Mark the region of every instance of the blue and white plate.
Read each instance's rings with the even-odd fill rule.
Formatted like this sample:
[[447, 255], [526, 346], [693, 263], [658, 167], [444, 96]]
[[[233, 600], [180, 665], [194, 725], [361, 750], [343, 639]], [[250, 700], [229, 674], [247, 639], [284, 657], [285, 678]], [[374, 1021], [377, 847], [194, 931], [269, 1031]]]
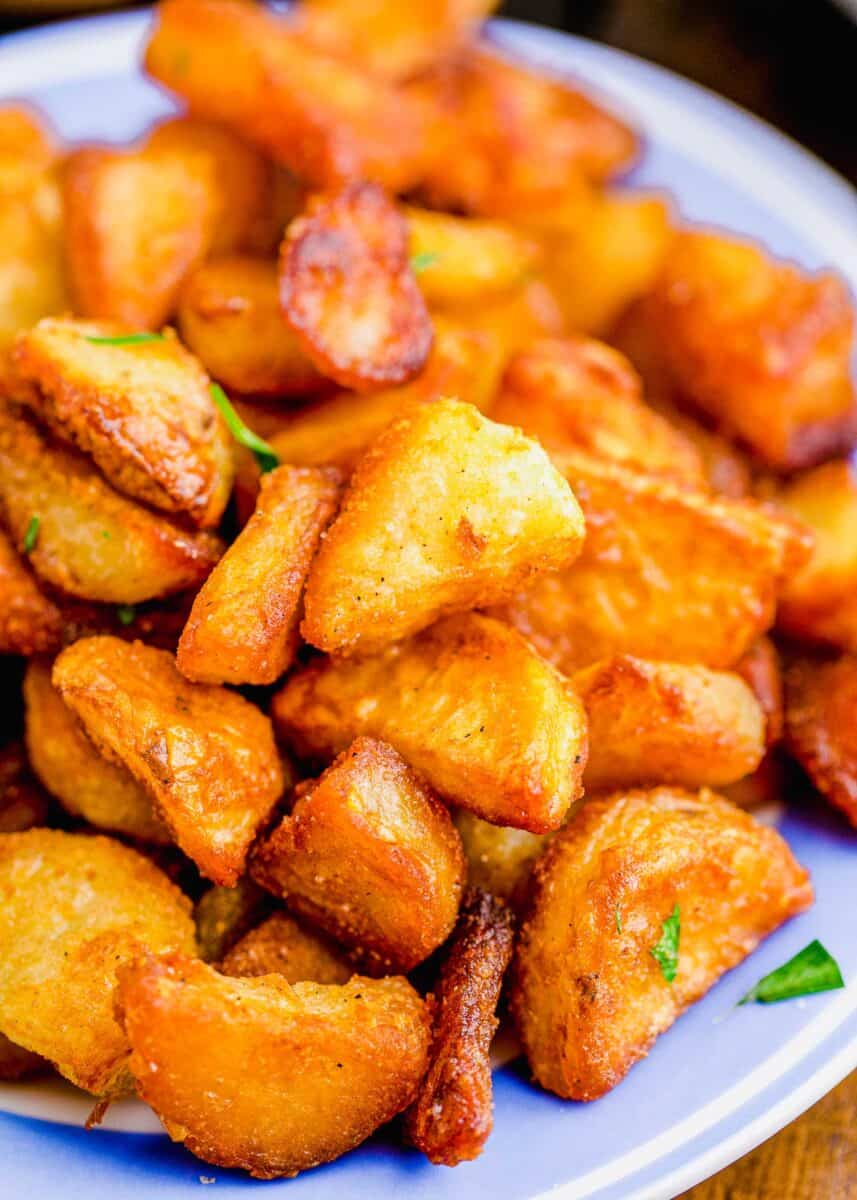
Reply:
[[[610, 1096], [590, 1105], [563, 1102], [530, 1086], [521, 1063], [505, 1065], [496, 1072], [495, 1131], [481, 1159], [453, 1170], [431, 1167], [421, 1156], [379, 1137], [343, 1159], [291, 1181], [261, 1184], [235, 1173], [206, 1166], [166, 1139], [150, 1112], [131, 1099], [113, 1106], [102, 1129], [86, 1133], [81, 1127], [92, 1101], [58, 1081], [0, 1086], [0, 1194], [10, 1197], [61, 1196], [66, 1200], [184, 1200], [212, 1182], [217, 1197], [255, 1192], [304, 1200], [370, 1200], [406, 1192], [410, 1200], [457, 1200], [485, 1194], [497, 1200], [551, 1196], [566, 1200], [668, 1200], [740, 1156], [797, 1116], [857, 1066], [857, 939], [853, 920], [857, 838], [838, 817], [821, 808], [800, 806], [772, 817], [812, 874], [818, 895], [815, 907], [779, 932], [660, 1039], [650, 1056]], [[628, 116], [645, 133], [646, 151], [632, 183], [670, 189], [683, 216], [755, 236], [776, 252], [812, 268], [835, 264], [857, 289], [857, 200], [850, 187], [789, 141], [717, 97], [646, 63], [594, 44], [525, 25], [499, 22], [492, 28], [499, 42], [543, 64], [573, 74]], [[138, 67], [148, 16], [136, 13], [74, 22], [0, 40], [0, 98], [22, 97], [41, 105], [67, 139], [127, 140], [172, 109], [169, 100], [141, 76]], [[819, 937], [840, 962], [848, 985], [845, 990], [774, 1006], [735, 1007], [736, 1000], [758, 979], [814, 939]]]

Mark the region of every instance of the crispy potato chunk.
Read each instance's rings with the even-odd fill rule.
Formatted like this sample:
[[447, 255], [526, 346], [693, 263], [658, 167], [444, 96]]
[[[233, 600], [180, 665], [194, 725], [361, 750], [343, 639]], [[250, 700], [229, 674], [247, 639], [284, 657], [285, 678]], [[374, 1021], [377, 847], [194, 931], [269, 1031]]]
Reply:
[[549, 843], [551, 835], [541, 835], [518, 829], [494, 825], [464, 809], [457, 809], [454, 814], [454, 820], [459, 831], [467, 860], [469, 884], [507, 902], [514, 910], [521, 910], [528, 893], [530, 876], [534, 863]]
[[48, 130], [41, 115], [27, 106], [7, 102], [0, 105], [0, 196], [6, 197], [31, 186], [34, 180], [39, 180], [55, 161], [57, 153], [53, 135]]
[[305, 212], [288, 226], [281, 251], [279, 267], [279, 298], [283, 314], [303, 350], [320, 372], [346, 387], [360, 390], [403, 384], [420, 372], [426, 361], [432, 344], [432, 329], [425, 303], [408, 261], [408, 229], [404, 218], [377, 184], [360, 182], [312, 197]]
[[854, 311], [844, 284], [833, 274], [812, 276], [773, 258], [755, 245], [713, 233], [685, 232], [674, 241], [663, 270], [644, 305], [650, 336], [684, 398], [750, 447], [763, 464], [781, 471], [809, 466], [851, 446], [857, 436], [857, 405], [850, 375], [850, 356], [854, 332]]
[[0, 510], [15, 544], [22, 549], [37, 517], [36, 540], [26, 554], [38, 578], [71, 596], [108, 604], [132, 605], [200, 585], [222, 553], [221, 539], [207, 532], [189, 533], [167, 517], [152, 512], [114, 490], [82, 454], [42, 434], [32, 423], [0, 403]]
[[750, 688], [737, 674], [670, 662], [653, 662], [624, 655], [599, 662], [573, 675], [572, 684], [586, 709], [589, 728], [590, 752], [584, 779], [587, 792], [650, 782], [671, 783], [689, 788], [730, 784], [755, 770], [765, 752], [765, 722], [763, 713]]
[[190, 275], [181, 293], [178, 316], [182, 337], [216, 379], [231, 390], [244, 394], [271, 396], [303, 396], [319, 391], [325, 384], [324, 378], [303, 351], [280, 311], [276, 266], [272, 260], [234, 255], [211, 260], [201, 265]]
[[761, 637], [735, 665], [735, 670], [751, 688], [765, 717], [766, 735], [766, 746], [773, 746], [781, 740], [784, 720], [784, 703], [782, 674], [777, 649], [768, 637]]
[[234, 472], [231, 437], [210, 393], [210, 382], [197, 361], [168, 330], [157, 341], [129, 344], [104, 344], [93, 340], [115, 337], [127, 332], [116, 326], [65, 319], [46, 319], [18, 338], [12, 359], [22, 387], [17, 393], [54, 432], [91, 455], [108, 480], [121, 491], [164, 511], [188, 514], [199, 527], [216, 527], [228, 501]]
[[131, 965], [123, 973], [120, 996], [122, 1019], [133, 1050], [131, 1065], [141, 1097], [154, 1109], [171, 1137], [205, 1160], [226, 1167], [242, 1167], [259, 1179], [294, 1174], [335, 1158], [357, 1145], [411, 1102], [425, 1068], [431, 1027], [427, 1006], [403, 977], [376, 980], [356, 977], [341, 987], [305, 982], [293, 986], [277, 974], [255, 979], [231, 979], [180, 954]]
[[777, 591], [808, 555], [808, 541], [803, 530], [764, 507], [747, 502], [717, 499], [583, 455], [566, 455], [566, 473], [585, 514], [587, 537], [581, 557], [568, 570], [542, 578], [500, 611], [547, 657], [566, 673], [619, 653], [657, 660], [668, 649], [671, 660], [721, 668], [733, 666], [773, 621]]
[[234, 887], [213, 886], [207, 889], [196, 903], [194, 910], [197, 941], [201, 957], [207, 962], [219, 962], [246, 933], [267, 917], [273, 903], [269, 894], [252, 882], [247, 876], [243, 876]]
[[490, 618], [472, 613], [443, 621], [411, 639], [371, 657], [354, 660], [320, 660], [293, 674], [273, 700], [272, 715], [278, 728], [299, 753], [323, 756], [339, 752], [356, 736], [378, 737], [390, 743], [443, 797], [495, 823], [542, 833], [558, 828], [580, 790], [587, 749], [584, 707], [566, 683], [515, 631]]
[[309, 981], [321, 984], [341, 984], [347, 982], [354, 973], [341, 951], [322, 935], [305, 927], [286, 912], [276, 912], [242, 937], [225, 956], [219, 968], [224, 975], [236, 977], [256, 977], [274, 974], [283, 976], [291, 984]]
[[537, 338], [560, 336], [563, 332], [563, 321], [556, 299], [542, 279], [536, 277], [508, 295], [481, 302], [476, 307], [472, 304], [446, 305], [437, 309], [438, 314], [495, 338], [501, 344], [507, 358]]
[[5, 352], [19, 331], [28, 328], [43, 317], [61, 312], [68, 307], [62, 244], [61, 202], [58, 185], [53, 175], [39, 175], [22, 190], [3, 191], [2, 178], [4, 169], [0, 150], [0, 382], [6, 376]]
[[[810, 880], [780, 836], [712, 792], [691, 793], [664, 787], [649, 791], [633, 791], [587, 802], [537, 863], [535, 896], [518, 945], [511, 1003], [533, 1074], [542, 1086], [565, 1098], [591, 1101], [612, 1089], [686, 1008], [704, 995], [720, 976], [743, 960], [772, 930], [813, 903]], [[662, 936], [662, 923], [678, 909], [680, 925], [677, 974], [669, 984], [652, 952]]]
[[0, 749], [0, 833], [19, 832], [45, 823], [48, 815], [48, 804], [46, 796], [32, 776], [23, 746], [18, 742], [9, 742]]
[[112, 637], [96, 637], [78, 641], [60, 654], [53, 667], [53, 682], [98, 749], [108, 759], [125, 767], [155, 800], [156, 807], [180, 848], [216, 883], [234, 885], [242, 873], [250, 843], [271, 812], [283, 789], [283, 774], [268, 718], [242, 697], [226, 689], [189, 683], [177, 670], [172, 655], [139, 642], [127, 643]]
[[263, 684], [275, 682], [291, 664], [299, 644], [299, 606], [307, 573], [325, 529], [336, 512], [341, 484], [338, 473], [330, 469], [283, 466], [264, 476], [255, 512], [198, 593], [178, 646], [177, 667], [188, 679], [206, 683]]
[[408, 1139], [434, 1163], [452, 1166], [479, 1157], [493, 1126], [493, 1116], [490, 1044], [498, 1023], [496, 1015], [504, 976], [512, 956], [515, 926], [509, 908], [490, 895], [473, 889], [468, 895], [446, 953], [437, 986], [433, 1036], [428, 1069], [415, 1102], [405, 1115], [405, 1129]]
[[389, 745], [363, 736], [357, 739], [316, 782], [300, 785], [293, 809], [254, 852], [250, 868], [253, 879], [285, 900], [289, 907], [332, 935], [337, 941], [360, 950], [369, 964], [403, 972], [410, 970], [444, 942], [455, 922], [465, 878], [465, 863], [460, 838], [445, 807]]
[[26, 710], [26, 737], [28, 754], [33, 770], [47, 790], [73, 815], [81, 817], [98, 829], [121, 833], [147, 841], [166, 844], [171, 840], [165, 824], [154, 812], [151, 798], [142, 786], [124, 769], [103, 758], [85, 735], [78, 721], [51, 682], [51, 664], [34, 658], [28, 665], [23, 687]]
[[285, 18], [238, 0], [170, 0], [158, 8], [156, 28], [146, 51], [146, 68], [155, 78], [184, 98], [196, 114], [229, 126], [314, 187], [331, 187], [353, 179], [373, 179], [393, 191], [407, 191], [422, 175], [427, 151], [426, 116], [421, 105], [413, 98], [333, 56], [316, 49], [303, 40]]
[[339, 514], [329, 530], [311, 569], [306, 590], [302, 633], [308, 642], [327, 651], [367, 650], [409, 635], [447, 614], [494, 602], [511, 594], [527, 579], [568, 564], [580, 553], [584, 530], [580, 509], [568, 485], [540, 447], [516, 431], [487, 420], [472, 405], [446, 400], [414, 409], [388, 427], [373, 444], [354, 472]]
[[857, 657], [845, 655], [828, 663], [799, 658], [786, 672], [785, 742], [787, 748], [806, 771], [816, 788], [833, 804], [842, 811], [853, 825], [857, 826]]
[[622, 463], [650, 475], [660, 475], [701, 488], [707, 482], [699, 452], [681, 432], [643, 403], [640, 379], [624, 355], [592, 338], [535, 341], [512, 357], [506, 369], [500, 393], [490, 412], [494, 420], [521, 427], [525, 434], [538, 440], [560, 464], [565, 449], [578, 449]]
[[0, 654], [30, 655], [59, 649], [63, 630], [62, 616], [56, 605], [42, 593], [25, 562], [18, 554], [5, 532], [0, 528]]
[[59, 1072], [78, 1086], [98, 1095], [112, 1095], [127, 1088], [128, 1043], [112, 1012], [117, 973], [122, 964], [144, 952], [174, 949], [194, 954], [194, 939], [189, 902], [149, 860], [110, 838], [36, 829], [0, 835], [0, 1026], [8, 1038], [50, 1060]]

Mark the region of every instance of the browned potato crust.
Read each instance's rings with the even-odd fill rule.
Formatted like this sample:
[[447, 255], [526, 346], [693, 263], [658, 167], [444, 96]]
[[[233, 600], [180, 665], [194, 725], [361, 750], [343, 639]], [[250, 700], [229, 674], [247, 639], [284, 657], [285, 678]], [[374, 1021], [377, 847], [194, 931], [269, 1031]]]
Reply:
[[341, 987], [305, 982], [293, 986], [278, 974], [250, 980], [228, 978], [179, 954], [139, 963], [124, 970], [119, 1009], [133, 1051], [131, 1065], [140, 1095], [155, 1110], [171, 1137], [205, 1160], [226, 1167], [242, 1167], [259, 1179], [294, 1174], [335, 1158], [357, 1145], [411, 1102], [425, 1067], [431, 1030], [427, 1006], [403, 977], [375, 980], [356, 977]]
[[7, 1037], [50, 1060], [60, 1072], [78, 1086], [99, 1095], [115, 1094], [127, 1088], [127, 1041], [113, 1014], [113, 997], [118, 968], [142, 952], [172, 949], [195, 952], [189, 902], [147, 858], [109, 838], [36, 829], [0, 835], [0, 1028]]
[[249, 846], [283, 791], [283, 774], [268, 718], [244, 698], [224, 688], [189, 683], [177, 670], [172, 654], [137, 642], [127, 643], [112, 637], [96, 637], [81, 640], [64, 650], [54, 664], [53, 682], [100, 752], [111, 761], [123, 765], [149, 792], [178, 845], [208, 878], [219, 884], [234, 885], [242, 873]]
[[355, 660], [319, 660], [294, 673], [272, 702], [272, 715], [278, 728], [299, 752], [323, 756], [341, 751], [357, 736], [377, 737], [390, 743], [443, 797], [493, 822], [543, 833], [558, 828], [580, 790], [587, 749], [585, 714], [580, 701], [563, 680], [514, 630], [491, 618], [472, 613], [438, 623], [430, 629], [374, 656]]
[[81, 817], [96, 828], [159, 843], [168, 843], [171, 839], [165, 824], [155, 813], [151, 798], [126, 770], [102, 757], [86, 736], [76, 718], [51, 682], [51, 663], [34, 658], [28, 665], [23, 687], [26, 710], [26, 743], [30, 762], [35, 773], [48, 791], [73, 815]]
[[285, 900], [288, 906], [342, 943], [360, 950], [368, 963], [406, 972], [422, 961], [446, 939], [455, 923], [466, 872], [461, 842], [447, 809], [388, 744], [361, 736], [315, 782], [300, 785], [292, 811], [254, 851], [250, 871], [256, 881]]
[[832, 662], [817, 662], [810, 659], [797, 660], [786, 673], [785, 743], [788, 750], [801, 764], [818, 790], [857, 827], [857, 656], [844, 655]]
[[194, 909], [197, 941], [201, 957], [207, 962], [219, 962], [245, 934], [268, 915], [273, 900], [268, 894], [244, 875], [234, 887], [211, 886], [198, 900]]
[[493, 1107], [490, 1044], [498, 1023], [496, 1013], [504, 976], [512, 956], [515, 925], [505, 903], [475, 889], [467, 896], [456, 929], [450, 941], [436, 989], [433, 1038], [428, 1067], [416, 1100], [405, 1116], [406, 1137], [434, 1163], [452, 1166], [479, 1157], [493, 1126]]
[[783, 682], [778, 652], [772, 641], [767, 637], [762, 637], [752, 645], [745, 655], [737, 662], [734, 669], [751, 688], [765, 717], [766, 735], [766, 746], [773, 746], [781, 740], [783, 730], [784, 712]]
[[572, 684], [586, 708], [591, 748], [583, 782], [588, 792], [650, 782], [690, 787], [717, 786], [731, 784], [756, 769], [765, 752], [765, 716], [750, 688], [738, 675], [694, 665], [648, 661], [626, 655], [603, 660], [573, 675]]
[[523, 830], [491, 824], [465, 809], [457, 809], [454, 814], [454, 820], [461, 837], [468, 865], [468, 884], [507, 902], [516, 910], [521, 908], [527, 896], [531, 871], [536, 860], [549, 843], [551, 835], [539, 835]]
[[[633, 791], [587, 802], [555, 840], [535, 868], [536, 888], [531, 909], [522, 929], [515, 961], [512, 1006], [533, 1074], [541, 1085], [566, 1099], [594, 1100], [616, 1085], [678, 1016], [788, 918], [806, 909], [814, 899], [809, 879], [780, 836], [712, 792], [691, 793], [664, 787], [649, 791]], [[679, 907], [680, 937], [676, 978], [670, 985], [652, 953], [675, 906]]]
[[110, 482], [121, 491], [165, 511], [188, 514], [199, 527], [216, 527], [228, 501], [234, 472], [231, 437], [210, 393], [210, 382], [197, 361], [167, 329], [158, 341], [127, 345], [93, 344], [91, 340], [128, 333], [118, 326], [67, 319], [46, 319], [18, 338], [12, 360], [22, 385], [19, 395], [53, 431], [90, 454]]
[[47, 798], [31, 774], [24, 747], [18, 742], [9, 742], [0, 749], [0, 834], [22, 831], [45, 823], [48, 813]]
[[310, 565], [324, 531], [337, 510], [341, 478], [335, 470], [283, 466], [263, 476], [255, 512], [198, 593], [178, 646], [176, 665], [188, 679], [206, 683], [263, 684], [275, 682], [291, 663], [300, 642], [298, 629], [300, 600]]
[[0, 654], [32, 655], [58, 649], [62, 638], [62, 616], [56, 605], [41, 592], [32, 574], [23, 560], [18, 554], [5, 532], [0, 527]]
[[22, 549], [33, 518], [38, 517], [37, 537], [27, 556], [39, 579], [72, 596], [104, 603], [132, 605], [200, 585], [222, 553], [221, 539], [207, 532], [189, 533], [165, 516], [154, 513], [112, 489], [83, 454], [39, 432], [35, 425], [0, 403], [0, 510], [15, 544]]
[[487, 420], [471, 405], [445, 400], [415, 408], [387, 428], [375, 441], [354, 472], [339, 514], [330, 528], [308, 575], [302, 633], [308, 642], [326, 651], [364, 651], [409, 635], [448, 614], [497, 601], [515, 592], [524, 580], [570, 563], [580, 551], [585, 528], [574, 494], [540, 447], [514, 430]]
[[219, 968], [224, 975], [236, 977], [255, 977], [273, 974], [284, 976], [291, 984], [307, 981], [323, 984], [341, 984], [347, 982], [354, 973], [341, 951], [322, 935], [305, 927], [287, 913], [276, 912], [242, 937], [225, 956]]

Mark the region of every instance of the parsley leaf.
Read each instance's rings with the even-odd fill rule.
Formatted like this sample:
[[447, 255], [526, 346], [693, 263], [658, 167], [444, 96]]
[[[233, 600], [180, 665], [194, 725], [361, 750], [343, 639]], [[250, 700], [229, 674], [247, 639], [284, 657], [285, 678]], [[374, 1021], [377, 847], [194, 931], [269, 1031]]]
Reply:
[[622, 934], [622, 918], [619, 904], [617, 902], [615, 909], [615, 925], [617, 933]]
[[123, 335], [111, 336], [87, 336], [86, 341], [95, 345], [106, 345], [117, 346], [134, 345], [164, 340], [162, 334], [153, 332], [140, 332]]
[[279, 464], [279, 458], [275, 451], [262, 439], [248, 428], [235, 410], [221, 387], [213, 382], [210, 386], [212, 398], [220, 411], [235, 441], [253, 452], [262, 473], [275, 469]]
[[770, 1003], [845, 987], [838, 963], [818, 940], [814, 940], [790, 960], [763, 978], [739, 1001], [740, 1006], [749, 1002]]
[[136, 608], [132, 605], [123, 604], [116, 607], [116, 614], [119, 621], [123, 626], [130, 626], [136, 618]]
[[412, 271], [416, 274], [420, 274], [434, 264], [441, 256], [436, 252], [422, 252], [411, 257], [410, 264]]
[[676, 977], [678, 965], [680, 936], [680, 910], [677, 902], [673, 911], [662, 923], [662, 933], [657, 943], [652, 947], [650, 952], [659, 964], [663, 977], [667, 982], [672, 983]]
[[26, 553], [30, 553], [34, 548], [37, 543], [40, 525], [40, 517], [34, 514], [30, 519], [23, 540], [23, 548]]

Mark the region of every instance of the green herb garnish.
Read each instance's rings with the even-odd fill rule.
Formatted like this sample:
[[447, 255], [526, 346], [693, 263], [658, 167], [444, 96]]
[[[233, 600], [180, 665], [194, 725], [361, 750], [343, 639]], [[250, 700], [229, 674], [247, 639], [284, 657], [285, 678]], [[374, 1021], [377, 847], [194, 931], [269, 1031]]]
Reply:
[[412, 271], [416, 274], [422, 273], [436, 262], [440, 256], [437, 252], [423, 252], [413, 256], [410, 260], [410, 264]]
[[240, 418], [221, 387], [213, 382], [210, 386], [212, 398], [220, 411], [235, 441], [253, 452], [262, 473], [275, 469], [279, 464], [279, 458], [275, 451], [262, 439], [249, 429]]
[[110, 540], [111, 536], [111, 532], [105, 529], [101, 531], [101, 537], [105, 540]]
[[663, 921], [661, 935], [657, 943], [652, 947], [650, 952], [659, 964], [663, 977], [667, 982], [672, 983], [676, 977], [678, 965], [680, 936], [680, 910], [677, 902], [672, 914]]
[[119, 621], [123, 626], [130, 626], [136, 618], [136, 608], [132, 605], [123, 604], [116, 607], [116, 614]]
[[615, 925], [617, 933], [622, 934], [622, 921], [620, 907], [617, 902], [615, 909]]
[[141, 344], [163, 340], [163, 334], [152, 332], [139, 332], [124, 335], [110, 336], [87, 336], [86, 340], [90, 343], [96, 345], [125, 346]]
[[30, 519], [23, 540], [23, 548], [25, 552], [29, 554], [34, 548], [37, 543], [40, 525], [40, 517], [34, 514]]
[[750, 1002], [770, 1003], [841, 988], [845, 986], [838, 964], [818, 940], [814, 940], [790, 960], [763, 978], [739, 1001], [740, 1006]]

